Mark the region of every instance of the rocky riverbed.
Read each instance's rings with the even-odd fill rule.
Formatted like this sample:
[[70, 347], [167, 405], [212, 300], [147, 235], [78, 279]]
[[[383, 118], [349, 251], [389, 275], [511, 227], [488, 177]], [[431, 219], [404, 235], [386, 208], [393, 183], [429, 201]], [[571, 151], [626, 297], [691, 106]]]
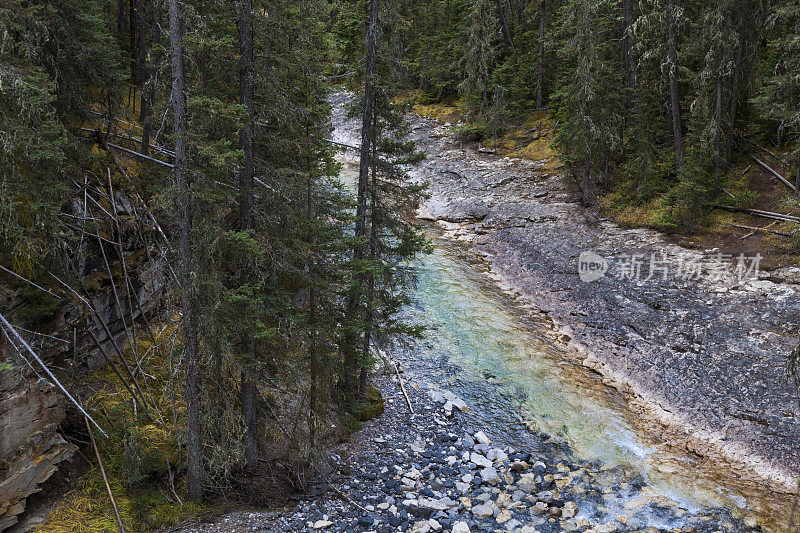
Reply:
[[[419, 214], [432, 222], [436, 253], [416, 265], [418, 285], [408, 317], [432, 326], [424, 342], [389, 350], [406, 370], [404, 379], [415, 414], [411, 414], [394, 375], [380, 372], [374, 380], [386, 400], [386, 411], [331, 454], [332, 472], [318, 480], [300, 502], [285, 509], [235, 513], [181, 531], [502, 531], [533, 532], [692, 531], [727, 532], [772, 531], [786, 521], [798, 461], [792, 450], [797, 435], [795, 391], [784, 372], [785, 355], [794, 345], [800, 315], [796, 296], [798, 272], [788, 268], [737, 282], [700, 276], [689, 281], [661, 275], [644, 281], [615, 276], [618, 264], [594, 282], [581, 282], [576, 263], [581, 251], [591, 250], [601, 256], [660, 252], [701, 262], [714, 251], [680, 249], [652, 231], [621, 229], [573, 204], [558, 175], [548, 173], [543, 162], [511, 160], [461, 145], [446, 125], [412, 116], [413, 136], [429, 156], [413, 174], [430, 182], [431, 197]], [[344, 117], [350, 95], [334, 95], [333, 140], [354, 146], [358, 141], [357, 125]]]
[[180, 531], [214, 532], [287, 531], [391, 532], [406, 531], [421, 533], [441, 531], [457, 533], [500, 531], [523, 533], [570, 531], [589, 533], [609, 533], [618, 531], [727, 532], [755, 531], [743, 521], [734, 519], [722, 508], [693, 513], [654, 493], [640, 476], [626, 474], [621, 470], [610, 472], [602, 465], [576, 460], [562, 445], [548, 444], [546, 436], [529, 432], [521, 437], [529, 444], [518, 448], [507, 445], [502, 436], [468, 425], [466, 416], [472, 408], [457, 396], [435, 384], [420, 384], [417, 376], [408, 376], [407, 390], [416, 414], [411, 414], [395, 377], [381, 376], [375, 379], [387, 402], [383, 416], [366, 424], [364, 429], [331, 455], [335, 470], [324, 481], [314, 486], [308, 496], [289, 509], [265, 512], [246, 512], [231, 514], [212, 523], [193, 526]]

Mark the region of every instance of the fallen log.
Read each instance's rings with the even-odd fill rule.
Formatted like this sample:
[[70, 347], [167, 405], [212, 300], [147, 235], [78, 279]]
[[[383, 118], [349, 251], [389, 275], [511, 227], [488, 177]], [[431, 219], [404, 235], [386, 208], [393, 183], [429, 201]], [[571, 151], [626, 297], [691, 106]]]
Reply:
[[728, 225], [736, 228], [749, 230], [753, 232], [757, 232], [758, 231], [770, 233], [782, 236], [791, 236], [791, 233], [768, 229], [768, 227], [756, 227], [744, 225], [729, 223]]
[[324, 142], [335, 145], [350, 149], [356, 150], [360, 150], [360, 147], [343, 143], [335, 141], [328, 139], [323, 139]]
[[711, 207], [737, 212], [742, 212], [757, 216], [774, 220], [778, 220], [792, 222], [800, 222], [800, 217], [753, 209], [741, 208], [731, 206], [716, 204], [712, 204]]
[[112, 143], [106, 141], [106, 144], [111, 147], [121, 150], [127, 153], [148, 161], [156, 163], [171, 169], [174, 168], [174, 165], [151, 157], [136, 151], [128, 149]]
[[[142, 143], [141, 139], [112, 132], [104, 131], [84, 127], [80, 127], [82, 131], [88, 132], [93, 134], [99, 131], [100, 134], [104, 136], [110, 136], [130, 141], [141, 145]], [[154, 150], [174, 158], [175, 155], [173, 151], [167, 149], [157, 145], [150, 144], [149, 147]]]
[[61, 299], [61, 297], [44, 288], [30, 280], [0, 265], [0, 269], [13, 276], [29, 284], [34, 287], [43, 291], [49, 294], [57, 299]]
[[109, 483], [102, 460], [90, 427], [88, 418], [85, 414], [84, 418], [87, 430], [98, 464], [108, 494], [113, 508], [119, 529], [121, 533], [125, 533], [125, 531], [121, 517]]
[[398, 379], [399, 384], [403, 395], [405, 399], [411, 413], [415, 414], [412, 404], [407, 393], [401, 376], [396, 362], [392, 361], [393, 366]]
[[756, 157], [752, 155], [751, 156], [752, 159], [763, 168], [769, 172], [775, 177], [788, 187], [793, 191], [797, 193], [798, 191], [793, 184], [786, 179], [779, 173], [770, 167], [765, 163]]

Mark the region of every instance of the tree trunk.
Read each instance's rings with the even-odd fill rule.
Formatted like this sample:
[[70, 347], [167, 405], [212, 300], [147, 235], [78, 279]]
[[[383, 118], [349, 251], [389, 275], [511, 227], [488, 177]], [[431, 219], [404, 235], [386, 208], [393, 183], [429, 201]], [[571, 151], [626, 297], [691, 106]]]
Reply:
[[[317, 303], [315, 283], [315, 267], [314, 248], [315, 238], [313, 230], [309, 235], [309, 243], [310, 251], [307, 264], [310, 282], [309, 289], [308, 314], [309, 328], [308, 340], [310, 364], [309, 417], [309, 442], [310, 454], [316, 449], [317, 408], [318, 400], [319, 359], [317, 351], [316, 313]], [[307, 144], [306, 163], [308, 175], [308, 180], [306, 194], [306, 216], [309, 221], [313, 220], [314, 215], [313, 202], [313, 185], [314, 181], [311, 161], [308, 153], [311, 145], [311, 139], [308, 127], [306, 125], [306, 136]]]
[[[139, 21], [140, 16], [135, 4], [137, 0], [129, 0], [129, 20], [128, 24], [129, 28], [130, 64], [130, 76], [131, 84], [134, 85], [134, 90], [140, 76], [139, 75], [137, 61], [138, 57], [137, 56], [137, 24]], [[134, 109], [135, 107], [135, 99], [134, 101]]]
[[[240, 199], [240, 231], [244, 232], [252, 229], [252, 189], [254, 178], [253, 145], [252, 139], [254, 114], [253, 103], [253, 46], [252, 23], [252, 0], [237, 0], [240, 55], [240, 103], [246, 110], [246, 123], [241, 126], [239, 132], [240, 146], [245, 156], [239, 177]], [[252, 371], [248, 364], [243, 364], [241, 376], [241, 402], [244, 430], [242, 438], [247, 472], [253, 472], [258, 464], [258, 448], [255, 406], [257, 389], [253, 378]], [[248, 281], [248, 258], [241, 258], [240, 277], [242, 284]], [[252, 339], [248, 332], [244, 332], [242, 342], [245, 352], [252, 350]]]
[[635, 111], [638, 107], [638, 93], [637, 70], [636, 59], [633, 49], [635, 44], [632, 33], [632, 29], [634, 21], [633, 0], [623, 0], [622, 4], [624, 23], [624, 27], [623, 45], [626, 83], [629, 111]]
[[798, 137], [798, 160], [796, 168], [795, 177], [795, 191], [797, 195], [800, 195], [800, 137]]
[[126, 41], [126, 29], [125, 0], [117, 0], [116, 4], [117, 4], [116, 22], [117, 28], [117, 36], [124, 50], [124, 44]]
[[251, 229], [252, 191], [254, 178], [253, 135], [254, 108], [253, 99], [253, 73], [254, 69], [253, 48], [252, 17], [252, 0], [237, 0], [237, 5], [239, 13], [240, 67], [240, 103], [246, 109], [247, 123], [243, 125], [239, 132], [240, 144], [244, 154], [244, 160], [239, 182], [241, 203], [240, 204], [240, 224], [243, 231]]
[[[743, 25], [739, 30], [739, 38], [736, 61], [735, 60], [731, 92], [731, 98], [729, 116], [729, 130], [727, 138], [725, 153], [725, 163], [729, 164], [731, 160], [731, 156], [733, 147], [733, 143], [739, 104], [740, 79], [742, 74], [744, 55], [744, 51], [746, 44], [746, 33]], [[745, 25], [745, 22], [740, 23]]]
[[670, 104], [672, 117], [673, 133], [676, 153], [676, 161], [679, 168], [683, 167], [684, 161], [684, 157], [682, 137], [682, 127], [680, 109], [680, 102], [677, 78], [678, 74], [677, 51], [677, 30], [676, 11], [679, 6], [679, 0], [669, 0], [667, 8], [668, 24], [668, 51], [669, 73]]
[[542, 0], [540, 8], [539, 34], [538, 51], [537, 78], [536, 106], [537, 110], [543, 108], [543, 74], [544, 52], [544, 41], [546, 14], [547, 0]]
[[507, 20], [503, 4], [503, 0], [496, 0], [496, 4], [497, 12], [501, 30], [505, 44], [508, 50], [513, 50], [514, 48], [509, 29], [508, 30]]
[[[377, 171], [377, 148], [374, 142], [371, 147], [372, 153], [371, 159], [370, 214], [369, 258], [370, 264], [374, 264], [377, 258], [378, 230], [378, 194]], [[375, 275], [371, 271], [367, 277], [366, 284], [365, 311], [367, 326], [364, 333], [363, 344], [363, 358], [368, 362], [370, 345], [372, 338], [372, 331], [375, 324], [374, 307], [373, 301], [375, 289]], [[367, 368], [365, 364], [361, 366], [359, 378], [359, 396], [362, 401], [366, 400]], [[373, 132], [376, 127], [376, 117], [373, 109]]]
[[[370, 18], [367, 37], [366, 64], [364, 87], [364, 96], [362, 104], [362, 125], [357, 200], [355, 232], [356, 238], [363, 238], [366, 234], [367, 198], [368, 194], [371, 146], [373, 140], [372, 127], [372, 120], [374, 104], [374, 74], [376, 58], [376, 48], [378, 16], [378, 0], [370, 0]], [[355, 333], [349, 332], [344, 342], [345, 370], [345, 392], [351, 394], [355, 391], [354, 374], [356, 367], [357, 339]], [[348, 298], [346, 313], [349, 323], [356, 319], [360, 305], [360, 299], [358, 291], [364, 276], [360, 274], [356, 276], [356, 286], [352, 290]], [[364, 259], [366, 252], [364, 243], [360, 242], [355, 247], [354, 256], [357, 266]]]
[[171, 65], [173, 81], [173, 96], [172, 100], [175, 142], [175, 184], [178, 192], [177, 199], [180, 214], [179, 219], [179, 270], [184, 286], [181, 296], [183, 319], [182, 328], [186, 369], [187, 464], [187, 492], [190, 499], [197, 500], [202, 498], [204, 487], [199, 401], [200, 383], [198, 352], [197, 325], [191, 290], [192, 257], [191, 248], [191, 217], [187, 173], [187, 131], [184, 70], [180, 8], [179, 0], [169, 0], [169, 18], [171, 53]]
[[[155, 17], [148, 0], [137, 0], [136, 6], [138, 35], [137, 44], [137, 57], [140, 91], [140, 121], [142, 127], [141, 152], [145, 155], [150, 155], [150, 138], [152, 107], [154, 96], [154, 86], [148, 83], [150, 79], [150, 70], [147, 60], [147, 52], [151, 35], [151, 20]], [[152, 26], [156, 25], [153, 20]]]
[[592, 203], [590, 191], [590, 180], [591, 158], [591, 154], [589, 140], [589, 134], [587, 130], [585, 133], [585, 165], [582, 183], [582, 203], [584, 207], [589, 207]]
[[715, 120], [716, 124], [715, 133], [715, 155], [715, 173], [719, 173], [721, 169], [723, 160], [722, 149], [722, 102], [723, 98], [722, 91], [722, 61], [720, 57], [718, 61], [716, 87], [716, 99]]

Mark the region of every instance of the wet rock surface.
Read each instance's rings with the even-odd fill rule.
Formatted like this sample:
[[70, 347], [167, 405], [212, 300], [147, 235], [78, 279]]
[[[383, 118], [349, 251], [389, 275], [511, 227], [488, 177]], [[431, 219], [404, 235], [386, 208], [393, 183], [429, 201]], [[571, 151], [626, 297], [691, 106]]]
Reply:
[[[711, 283], [661, 280], [639, 285], [608, 278], [590, 284], [578, 281], [576, 257], [588, 247], [602, 254], [655, 250], [701, 255], [666, 243], [656, 232], [623, 229], [591, 218], [570, 202], [557, 177], [543, 175], [541, 164], [508, 160], [458, 146], [446, 126], [416, 118], [412, 123], [415, 138], [429, 156], [415, 174], [431, 182], [432, 195], [420, 215], [437, 222], [447, 238], [463, 241], [491, 266], [488, 273], [503, 289], [555, 319], [559, 340], [570, 344], [578, 358], [571, 362], [599, 371], [605, 383], [625, 392], [627, 407], [651, 416], [661, 438], [685, 447], [698, 469], [709, 467], [701, 458], [715, 446], [738, 444], [740, 464], [756, 464], [765, 475], [779, 467], [796, 468], [789, 447], [796, 432], [792, 387], [784, 377], [782, 352], [792, 347], [798, 319], [794, 285], [771, 285], [761, 279], [720, 291]], [[236, 513], [181, 531], [418, 531], [612, 532], [616, 531], [735, 532], [761, 531], [755, 518], [735, 519], [723, 508], [691, 508], [666, 497], [635, 470], [582, 460], [560, 438], [533, 430], [520, 414], [520, 396], [503, 387], [492, 374], [467, 384], [457, 364], [434, 342], [423, 341], [419, 347], [391, 353], [406, 369], [406, 384], [417, 414], [410, 414], [394, 378], [379, 375], [375, 382], [387, 401], [384, 416], [370, 422], [332, 457], [333, 473], [316, 485], [294, 506], [273, 511]], [[337, 143], [358, 144], [356, 127], [338, 127], [331, 136]], [[334, 124], [342, 126], [347, 95], [335, 95]], [[734, 413], [764, 413], [762, 423]], [[441, 387], [456, 389], [463, 399]]]
[[265, 512], [242, 512], [180, 530], [202, 532], [288, 531], [389, 532], [403, 531], [426, 532], [468, 532], [509, 531], [521, 533], [568, 531], [595, 533], [621, 531], [674, 532], [755, 531], [720, 508], [694, 514], [653, 493], [641, 478], [620, 472], [613, 487], [598, 481], [609, 474], [599, 465], [577, 460], [561, 447], [544, 443], [543, 436], [528, 432], [524, 440], [532, 445], [519, 448], [508, 446], [501, 437], [470, 426], [460, 409], [447, 416], [441, 390], [435, 385], [407, 388], [417, 414], [410, 414], [395, 379], [380, 376], [376, 382], [387, 401], [383, 417], [366, 423], [365, 428], [331, 455], [335, 469], [325, 480], [310, 488], [309, 495], [291, 508]]
[[[640, 280], [650, 277], [650, 257], [667, 257], [684, 264], [699, 263], [713, 264], [718, 250], [692, 250], [672, 244], [655, 230], [622, 228], [581, 207], [565, 188], [562, 175], [546, 172], [546, 163], [499, 157], [477, 147], [458, 142], [449, 125], [411, 115], [412, 137], [428, 157], [410, 172], [414, 179], [429, 182], [430, 197], [420, 209], [419, 217], [437, 223], [446, 238], [463, 242], [488, 265], [490, 277], [523, 306], [544, 314], [559, 328], [561, 338], [575, 347], [575, 362], [601, 373], [605, 382], [629, 396], [630, 407], [652, 422], [652, 430], [661, 439], [716, 462], [745, 480], [768, 485], [782, 493], [794, 493], [800, 468], [797, 390], [786, 372], [787, 355], [797, 346], [800, 329], [800, 269], [793, 267], [760, 272], [758, 279], [719, 278], [706, 266], [695, 279], [681, 279], [673, 263], [667, 276], [658, 271], [646, 281], [627, 280], [615, 262], [604, 277], [590, 283], [580, 281], [577, 262], [581, 253], [589, 250], [604, 258], [626, 258], [641, 253]], [[333, 136], [343, 143], [358, 144], [358, 125], [347, 121], [344, 109], [351, 96], [341, 93], [334, 95]], [[736, 259], [725, 258], [734, 271]]]
[[[488, 263], [491, 277], [522, 304], [548, 315], [572, 344], [581, 363], [600, 372], [608, 383], [635, 397], [638, 407], [660, 424], [670, 427], [668, 438], [694, 452], [731, 463], [740, 472], [755, 479], [766, 479], [785, 490], [792, 490], [800, 468], [796, 445], [800, 432], [796, 389], [786, 373], [786, 357], [797, 344], [800, 327], [800, 289], [788, 271], [761, 272], [759, 279], [717, 279], [706, 269], [695, 280], [657, 274], [648, 280], [651, 255], [710, 264], [718, 250], [691, 250], [668, 243], [658, 232], [641, 229], [623, 229], [580, 207], [564, 189], [561, 176], [545, 173], [543, 163], [503, 158], [464, 147], [450, 134], [450, 126], [413, 118], [414, 139], [429, 155], [413, 172], [419, 180], [429, 181], [431, 197], [420, 210], [420, 217], [437, 222], [447, 238], [463, 241]], [[578, 275], [578, 258], [583, 251], [592, 251], [604, 258], [624, 258], [642, 254], [640, 281], [623, 279], [618, 266], [612, 266], [605, 276], [593, 282], [582, 282]]]

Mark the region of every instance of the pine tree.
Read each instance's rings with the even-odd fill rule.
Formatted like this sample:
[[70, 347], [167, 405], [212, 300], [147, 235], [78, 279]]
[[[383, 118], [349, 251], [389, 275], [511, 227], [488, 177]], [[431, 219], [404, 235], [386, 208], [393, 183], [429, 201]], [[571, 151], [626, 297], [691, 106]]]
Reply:
[[[254, 64], [253, 57], [252, 0], [237, 0], [240, 59], [240, 103], [244, 108], [245, 122], [240, 126], [239, 133], [240, 146], [243, 153], [243, 164], [240, 170], [239, 183], [239, 231], [246, 233], [252, 229], [252, 189], [254, 184], [253, 125], [254, 118], [253, 87]], [[258, 448], [255, 405], [256, 384], [247, 365], [243, 365], [241, 373], [241, 404], [244, 427], [243, 443], [246, 467], [250, 471], [254, 470], [258, 461]], [[242, 282], [247, 283], [249, 266], [246, 258], [242, 260]], [[240, 347], [246, 350], [250, 347], [252, 341], [246, 332]]]
[[684, 163], [683, 128], [681, 116], [681, 101], [678, 84], [679, 67], [678, 62], [678, 43], [679, 23], [682, 17], [682, 11], [680, 7], [680, 0], [668, 0], [665, 8], [668, 32], [667, 57], [667, 65], [669, 84], [669, 98], [675, 148], [675, 155], [678, 168], [682, 167]]
[[88, 153], [75, 149], [82, 138], [77, 126], [97, 101], [113, 111], [117, 103], [115, 91], [122, 79], [121, 55], [109, 30], [107, 4], [96, 0], [66, 0], [55, 3], [34, 3], [21, 0], [8, 0], [0, 10], [0, 169], [0, 260], [17, 272], [32, 276], [34, 263], [39, 262], [61, 270], [62, 223], [56, 218], [71, 182], [70, 175], [87, 162]]
[[204, 473], [202, 453], [199, 398], [201, 386], [200, 382], [196, 316], [192, 293], [192, 276], [193, 270], [191, 233], [192, 229], [192, 217], [187, 172], [188, 147], [186, 109], [185, 80], [182, 42], [181, 11], [179, 0], [170, 0], [169, 13], [170, 42], [172, 50], [171, 64], [173, 79], [173, 95], [172, 99], [175, 142], [175, 159], [174, 168], [178, 207], [180, 212], [180, 264], [179, 269], [182, 279], [183, 344], [186, 367], [187, 441], [187, 491], [190, 499], [201, 499], [204, 491]]
[[486, 121], [490, 107], [490, 82], [491, 70], [496, 53], [496, 47], [497, 23], [488, 0], [474, 0], [469, 18], [469, 25], [467, 29], [466, 42], [462, 57], [459, 63], [462, 80], [458, 86], [459, 92], [466, 102], [469, 121]]
[[619, 78], [615, 76], [618, 71], [614, 59], [619, 56], [606, 38], [609, 23], [613, 20], [608, 12], [609, 4], [596, 0], [573, 0], [565, 5], [561, 11], [562, 23], [562, 33], [559, 82], [560, 88], [555, 94], [556, 115], [561, 123], [555, 142], [565, 163], [580, 177], [583, 205], [592, 205], [591, 182], [595, 174], [606, 172], [610, 163], [618, 153], [621, 143], [620, 133], [621, 117]]
[[794, 168], [795, 187], [800, 191], [800, 75], [800, 21], [800, 2], [792, 0], [781, 3], [774, 8], [771, 23], [775, 35], [769, 42], [769, 47], [773, 50], [774, 64], [767, 76], [763, 87], [756, 101], [767, 116], [778, 123], [779, 131], [785, 131], [797, 135], [796, 146], [786, 157], [787, 164]]

